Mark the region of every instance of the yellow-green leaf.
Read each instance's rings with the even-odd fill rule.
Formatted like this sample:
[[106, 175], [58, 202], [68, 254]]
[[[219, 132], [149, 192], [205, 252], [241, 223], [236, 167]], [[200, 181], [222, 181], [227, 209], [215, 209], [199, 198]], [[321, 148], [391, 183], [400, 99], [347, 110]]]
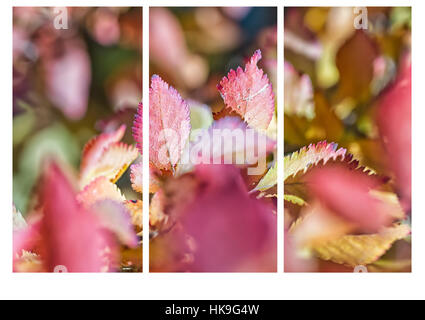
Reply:
[[277, 181], [277, 160], [275, 163], [262, 178], [257, 185], [253, 190], [254, 191], [264, 191], [276, 185]]
[[361, 235], [349, 235], [317, 245], [312, 248], [314, 253], [320, 258], [324, 260], [329, 260], [341, 264], [352, 266], [367, 265], [376, 261], [389, 250], [394, 242], [404, 238], [410, 234], [410, 227], [404, 224], [400, 224], [389, 228], [384, 229], [383, 231], [377, 234]]

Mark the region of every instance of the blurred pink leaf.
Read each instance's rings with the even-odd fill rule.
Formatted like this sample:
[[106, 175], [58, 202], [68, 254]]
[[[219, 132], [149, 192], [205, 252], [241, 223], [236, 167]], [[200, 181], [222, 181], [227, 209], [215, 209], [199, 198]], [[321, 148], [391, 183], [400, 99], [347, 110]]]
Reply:
[[272, 90], [272, 86], [269, 80], [262, 70], [257, 67], [257, 63], [261, 58], [261, 51], [257, 50], [246, 65], [244, 70], [239, 66], [235, 72], [233, 69], [220, 82], [218, 88], [223, 98], [226, 105], [238, 114], [247, 122], [250, 127], [257, 129], [267, 129], [273, 116], [275, 106], [274, 103], [274, 95]]
[[23, 235], [17, 238], [14, 247], [15, 253], [24, 250], [31, 250], [35, 247], [39, 248], [46, 271], [51, 272], [57, 267], [65, 267], [68, 272], [92, 272], [109, 271], [115, 265], [116, 259], [115, 244], [112, 240], [111, 234], [103, 228], [99, 219], [94, 213], [83, 208], [77, 201], [73, 188], [63, 172], [56, 163], [49, 163], [44, 172], [40, 198], [43, 213], [40, 219], [30, 224]]
[[79, 120], [84, 116], [87, 108], [88, 102], [91, 79], [91, 69], [89, 56], [86, 50], [76, 45], [72, 46], [68, 45], [61, 56], [46, 60], [45, 66], [46, 70], [46, 84], [47, 94], [52, 103], [56, 106], [69, 118], [73, 120]]
[[370, 194], [371, 190], [376, 187], [376, 179], [363, 172], [354, 171], [340, 165], [327, 166], [329, 167], [318, 168], [311, 171], [308, 176], [309, 186], [312, 193], [333, 212], [339, 215], [349, 221], [357, 224], [365, 232], [377, 232], [382, 228], [389, 225], [393, 219], [393, 213], [399, 212], [398, 208], [394, 205], [380, 200]]
[[411, 69], [410, 56], [406, 56], [402, 62], [400, 71], [395, 81], [384, 93], [379, 100], [379, 106], [377, 119], [380, 135], [388, 156], [389, 164], [395, 175], [398, 194], [400, 195], [402, 204], [406, 211], [410, 211], [411, 203], [411, 106]]
[[120, 37], [120, 28], [117, 13], [107, 8], [98, 8], [94, 13], [92, 19], [93, 19], [92, 34], [96, 41], [102, 45], [106, 46], [115, 44], [119, 41]]
[[171, 13], [169, 9], [156, 7], [150, 9], [149, 31], [150, 37], [150, 43], [149, 47], [150, 51], [150, 60], [170, 77], [190, 88], [197, 88], [206, 81], [208, 74], [208, 65], [204, 58], [199, 55], [193, 54], [188, 50], [184, 34], [180, 23], [176, 17]]
[[219, 272], [244, 271], [267, 271], [272, 272], [276, 270], [276, 217], [271, 208], [259, 200], [250, 198], [244, 185], [239, 171], [236, 167], [228, 165], [201, 165], [196, 167], [195, 176], [203, 187], [198, 190], [193, 202], [188, 205], [182, 218], [183, 225], [190, 236], [194, 238], [196, 248], [193, 271]]
[[187, 52], [184, 36], [181, 28], [177, 19], [172, 15], [168, 9], [162, 8], [151, 8], [150, 11], [149, 30], [150, 36], [149, 41], [150, 59], [167, 71], [180, 68], [181, 62], [186, 60]]

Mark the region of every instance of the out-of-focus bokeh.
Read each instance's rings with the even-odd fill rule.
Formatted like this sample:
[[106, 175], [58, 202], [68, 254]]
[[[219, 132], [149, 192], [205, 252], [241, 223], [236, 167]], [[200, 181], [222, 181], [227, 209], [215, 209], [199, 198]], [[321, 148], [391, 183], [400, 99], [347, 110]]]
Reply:
[[256, 49], [261, 49], [263, 58], [259, 63], [275, 85], [276, 73], [277, 12], [276, 8], [268, 7], [197, 7], [195, 8], [150, 8], [150, 75], [158, 74], [167, 82], [178, 90], [183, 97], [198, 101], [209, 105], [213, 112], [220, 111], [224, 106], [216, 86], [227, 72], [245, 64], [245, 60], [251, 56]]
[[328, 8], [324, 7], [300, 8], [285, 8], [285, 95], [285, 152], [290, 152], [310, 143], [320, 141], [325, 139], [336, 142], [352, 151], [368, 164], [375, 167], [380, 165], [375, 152], [367, 152], [373, 149], [373, 141], [377, 141], [378, 133], [374, 117], [376, 99], [396, 76], [404, 58], [410, 60], [411, 34], [411, 8], [405, 7], [388, 8], [384, 7], [367, 8], [367, 29], [354, 28], [355, 20], [362, 12], [350, 7], [340, 7]]
[[[81, 7], [59, 8], [27, 7], [14, 7], [13, 12], [13, 201], [17, 208], [25, 215], [31, 207], [31, 200], [40, 171], [41, 163], [46, 156], [54, 156], [68, 164], [77, 171], [81, 157], [82, 148], [89, 139], [101, 132], [108, 132], [115, 129], [122, 123], [128, 124], [124, 141], [132, 144], [131, 127], [135, 111], [142, 98], [142, 8]], [[128, 177], [119, 185], [130, 199], [137, 196], [132, 193]]]

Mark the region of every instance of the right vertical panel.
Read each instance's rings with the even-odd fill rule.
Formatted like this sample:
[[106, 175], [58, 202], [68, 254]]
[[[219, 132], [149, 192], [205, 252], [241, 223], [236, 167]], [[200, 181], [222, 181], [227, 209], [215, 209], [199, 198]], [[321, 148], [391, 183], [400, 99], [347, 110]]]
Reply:
[[411, 272], [411, 7], [287, 7], [284, 11], [284, 160], [285, 272]]

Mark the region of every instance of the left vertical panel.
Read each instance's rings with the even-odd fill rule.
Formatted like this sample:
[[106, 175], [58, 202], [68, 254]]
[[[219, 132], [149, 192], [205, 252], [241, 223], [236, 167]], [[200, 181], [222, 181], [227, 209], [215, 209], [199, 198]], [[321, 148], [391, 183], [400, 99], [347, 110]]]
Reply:
[[142, 7], [13, 7], [13, 268], [14, 272], [141, 272], [143, 268], [141, 239], [142, 223], [141, 141], [133, 133], [132, 127], [138, 125], [137, 108], [142, 100]]

